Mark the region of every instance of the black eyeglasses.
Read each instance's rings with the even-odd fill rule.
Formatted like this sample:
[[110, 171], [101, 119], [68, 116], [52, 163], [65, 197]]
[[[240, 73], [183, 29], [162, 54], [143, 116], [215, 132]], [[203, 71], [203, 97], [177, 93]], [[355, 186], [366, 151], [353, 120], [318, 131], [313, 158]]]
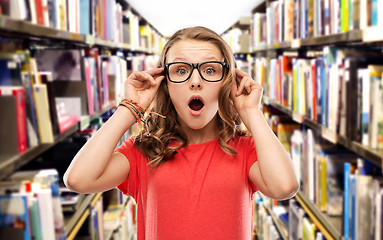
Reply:
[[170, 81], [176, 83], [181, 83], [187, 81], [191, 76], [195, 68], [197, 69], [202, 79], [208, 82], [217, 82], [222, 80], [224, 75], [225, 70], [228, 66], [225, 62], [213, 61], [207, 61], [209, 62], [197, 63], [176, 62], [165, 64], [165, 73]]

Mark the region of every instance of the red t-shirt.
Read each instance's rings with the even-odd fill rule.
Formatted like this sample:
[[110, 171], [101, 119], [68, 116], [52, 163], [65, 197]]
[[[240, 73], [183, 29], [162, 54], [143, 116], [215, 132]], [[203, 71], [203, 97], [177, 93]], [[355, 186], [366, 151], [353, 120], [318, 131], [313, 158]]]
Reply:
[[256, 186], [251, 182], [248, 176], [250, 167], [258, 160], [252, 137], [238, 137], [229, 142], [230, 146], [237, 151], [237, 155], [233, 157], [223, 151], [220, 146], [217, 139], [204, 143], [188, 145], [178, 151], [173, 159], [151, 171], [146, 158], [134, 147], [132, 138], [125, 142], [116, 150], [126, 156], [130, 164], [130, 171], [128, 179], [121, 183], [118, 187], [123, 193], [132, 196], [137, 204], [137, 240], [150, 239], [189, 239], [193, 240], [200, 239], [252, 239], [253, 205], [253, 195], [257, 190]]

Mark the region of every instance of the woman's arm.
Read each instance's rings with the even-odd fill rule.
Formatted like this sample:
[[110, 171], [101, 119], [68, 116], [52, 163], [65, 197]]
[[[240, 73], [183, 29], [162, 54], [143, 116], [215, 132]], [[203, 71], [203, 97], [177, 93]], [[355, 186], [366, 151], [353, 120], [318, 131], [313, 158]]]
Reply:
[[106, 191], [116, 186], [124, 181], [128, 176], [130, 168], [129, 162], [123, 154], [119, 153], [113, 153], [114, 150], [122, 136], [136, 121], [134, 116], [126, 107], [119, 107], [117, 110], [101, 128], [92, 136], [76, 155], [71, 163], [64, 176], [65, 185], [71, 190], [82, 193], [90, 193]]
[[[259, 107], [263, 89], [260, 85], [251, 78], [248, 74], [236, 69], [237, 81], [240, 86], [233, 82], [232, 95], [234, 105], [240, 116], [243, 122], [252, 135], [257, 153], [258, 160], [251, 167], [249, 173], [249, 177], [262, 193], [271, 198], [279, 200], [291, 198], [299, 190], [299, 184], [296, 177], [290, 157], [279, 140], [272, 131], [265, 119], [263, 114]], [[246, 95], [244, 90], [246, 90]]]
[[[118, 142], [126, 131], [136, 122], [135, 117], [129, 109], [125, 107], [119, 107], [115, 113], [109, 119], [87, 142], [76, 155], [64, 175], [64, 183], [71, 190], [82, 193], [90, 193], [106, 191], [118, 185], [127, 179], [130, 169], [129, 160], [121, 153], [113, 153]], [[125, 95], [137, 102], [142, 106], [146, 108], [150, 105], [164, 76], [161, 75], [163, 68], [140, 72], [134, 72], [128, 77], [126, 87], [127, 89]]]

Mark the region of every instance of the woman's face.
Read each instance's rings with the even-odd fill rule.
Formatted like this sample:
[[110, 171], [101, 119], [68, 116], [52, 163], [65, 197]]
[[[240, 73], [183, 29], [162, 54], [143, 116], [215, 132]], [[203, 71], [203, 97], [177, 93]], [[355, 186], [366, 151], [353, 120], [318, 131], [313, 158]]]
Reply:
[[[180, 122], [190, 128], [195, 130], [204, 128], [216, 116], [218, 109], [218, 95], [223, 81], [215, 82], [208, 82], [202, 79], [197, 69], [193, 69], [191, 77], [187, 81], [180, 83], [174, 83], [168, 80], [168, 87], [171, 100], [177, 112]], [[181, 40], [174, 44], [168, 51], [166, 64], [174, 62], [201, 63], [209, 61], [223, 61], [223, 55], [217, 46], [209, 42], [189, 39], [187, 40]], [[205, 71], [210, 74], [210, 69], [201, 69], [201, 72]], [[178, 72], [185, 73], [183, 69], [179, 69]]]

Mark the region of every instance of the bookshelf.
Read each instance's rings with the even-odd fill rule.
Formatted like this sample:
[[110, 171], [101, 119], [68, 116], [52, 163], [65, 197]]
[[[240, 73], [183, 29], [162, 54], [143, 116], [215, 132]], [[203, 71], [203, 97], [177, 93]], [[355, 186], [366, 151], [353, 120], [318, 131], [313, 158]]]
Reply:
[[85, 196], [80, 205], [74, 214], [65, 216], [64, 223], [65, 221], [65, 231], [67, 235], [67, 240], [75, 239], [75, 237], [77, 233], [86, 219], [89, 215], [90, 211], [90, 208], [95, 206], [96, 202], [101, 198], [102, 194], [103, 193], [98, 193], [96, 194], [90, 194]]
[[[61, 141], [65, 139], [80, 129], [80, 123], [74, 125], [69, 129], [63, 133], [55, 137], [54, 143], [45, 144], [41, 144], [35, 147], [29, 149], [25, 152], [19, 155], [12, 156], [8, 159], [1, 162], [0, 165], [0, 179], [5, 179], [11, 174], [25, 164], [31, 160], [35, 158], [51, 148]], [[109, 111], [115, 106], [109, 105], [98, 112], [89, 117], [90, 121], [99, 117], [103, 114]]]
[[[341, 95], [340, 91], [348, 93], [350, 85], [340, 85], [346, 82], [358, 82], [353, 89], [361, 90], [359, 69], [366, 69], [372, 65], [383, 65], [383, 23], [380, 17], [383, 13], [381, 9], [364, 9], [375, 13], [363, 12], [363, 7], [371, 1], [345, 1], [350, 3], [348, 12], [341, 8], [344, 1], [338, 1], [328, 0], [324, 1], [276, 0], [262, 0], [257, 2], [252, 11], [252, 23], [249, 30], [252, 38], [252, 49], [248, 53], [251, 57], [249, 62], [250, 72], [255, 80], [260, 82], [264, 87], [263, 105], [271, 109], [276, 115], [288, 116], [291, 122], [299, 125], [305, 134], [309, 128], [321, 142], [354, 154], [360, 160], [369, 162], [381, 169], [383, 165], [383, 149], [371, 145], [370, 135], [367, 143], [362, 139], [363, 135], [350, 135], [347, 129], [352, 128], [352, 124], [358, 127], [360, 116], [342, 122], [341, 117], [350, 116], [341, 111], [348, 105], [358, 107], [364, 93], [358, 92], [358, 100], [348, 101], [355, 95]], [[296, 194], [295, 199], [326, 239], [352, 239], [345, 235], [345, 216], [343, 210], [341, 216], [331, 217], [302, 190]], [[311, 100], [311, 92], [302, 94], [299, 92], [312, 90], [315, 81], [322, 81], [323, 75], [318, 79], [317, 67], [309, 77], [314, 79], [312, 85], [307, 84], [307, 73], [309, 67], [316, 66], [318, 59], [323, 60], [326, 85], [319, 85], [327, 90], [332, 85], [336, 79], [340, 79], [337, 105], [327, 99], [330, 93], [326, 93], [325, 108], [326, 114], [325, 118], [319, 119], [313, 117], [316, 113], [311, 104], [319, 104]], [[284, 74], [289, 75], [287, 80], [305, 87], [293, 91], [291, 100], [290, 95], [285, 99], [283, 93], [279, 96], [277, 92], [281, 90], [286, 78]], [[328, 122], [335, 121], [329, 117], [330, 108], [339, 110], [335, 127]], [[278, 226], [278, 219], [273, 214], [272, 209], [268, 209], [269, 214], [273, 220], [279, 232], [284, 239], [283, 232]], [[292, 60], [290, 70], [282, 70], [285, 55]], [[354, 220], [354, 213], [350, 213], [350, 222], [368, 221], [364, 219]], [[366, 59], [362, 64], [349, 67], [348, 63], [360, 61]], [[380, 19], [374, 22], [365, 18], [372, 15]], [[355, 234], [356, 228], [350, 226], [348, 235]], [[357, 239], [369, 238], [364, 231], [365, 235], [356, 236]], [[375, 101], [382, 102], [380, 98], [371, 101], [369, 107], [373, 106]], [[336, 68], [339, 75], [330, 75], [332, 70]], [[354, 55], [347, 53], [348, 49], [356, 50]], [[302, 164], [306, 164], [305, 159], [306, 155], [301, 158]], [[379, 182], [374, 175], [369, 175], [374, 181]], [[364, 174], [356, 173], [354, 178]], [[305, 102], [303, 108], [298, 103]], [[378, 113], [379, 117], [382, 111], [379, 107]], [[374, 57], [368, 53], [374, 51]], [[378, 172], [378, 179], [383, 172]], [[363, 114], [358, 111], [354, 115]], [[359, 70], [349, 70], [355, 67]], [[330, 60], [334, 56], [335, 61]], [[369, 122], [369, 128], [373, 125]], [[348, 106], [347, 111], [352, 108]]]
[[342, 225], [342, 219], [339, 217], [331, 217], [331, 218], [322, 213], [315, 205], [311, 203], [311, 201], [307, 199], [303, 193], [299, 192], [298, 192], [295, 198], [301, 205], [305, 211], [317, 226], [318, 228], [323, 234], [326, 239], [342, 239], [342, 233], [341, 235]]
[[[122, 92], [122, 79], [128, 75], [130, 71], [141, 70], [145, 66], [151, 67], [165, 40], [159, 32], [125, 1], [116, 0], [96, 1], [64, 1], [56, 1], [52, 4], [65, 4], [60, 6], [60, 11], [66, 11], [67, 16], [61, 15], [49, 8], [40, 7], [51, 16], [56, 16], [55, 21], [44, 19], [44, 23], [34, 20], [31, 14], [29, 19], [23, 20], [11, 15], [15, 12], [4, 12], [0, 17], [0, 61], [11, 61], [0, 67], [6, 66], [5, 70], [15, 73], [12, 66], [13, 62], [17, 58], [17, 64], [23, 65], [15, 69], [21, 73], [27, 71], [31, 84], [38, 84], [34, 73], [41, 71], [36, 63], [37, 67], [33, 68], [29, 58], [37, 59], [37, 52], [46, 50], [57, 51], [72, 51], [80, 52], [79, 64], [81, 71], [80, 79], [70, 82], [71, 78], [55, 80], [53, 96], [58, 107], [56, 97], [80, 98], [87, 101], [86, 112], [81, 104], [81, 113], [76, 121], [64, 130], [53, 134], [53, 140], [44, 144], [37, 135], [37, 144], [33, 145], [28, 142], [28, 149], [22, 152], [5, 155], [0, 150], [0, 180], [5, 181], [14, 173], [21, 169], [25, 170], [34, 169], [43, 162], [50, 158], [51, 152], [58, 149], [82, 131], [86, 130], [92, 121], [112, 115], [119, 97], [117, 93]], [[100, 203], [108, 196], [107, 192], [103, 193], [81, 195], [78, 205], [73, 213], [64, 212], [64, 231], [67, 239], [77, 239], [79, 233], [86, 232], [88, 227], [83, 224], [88, 221], [94, 223], [94, 215], [100, 215]], [[88, 10], [101, 11], [99, 7], [105, 3], [105, 11], [92, 14], [87, 18], [80, 20], [79, 7], [63, 10], [66, 4], [81, 4], [90, 3]], [[120, 218], [115, 220], [117, 225], [122, 229], [121, 224], [126, 224], [126, 213], [124, 209], [129, 201], [126, 198], [124, 203], [118, 204]], [[110, 239], [121, 229], [96, 229], [100, 238]], [[88, 24], [88, 32], [83, 34], [81, 29], [84, 22]], [[15, 85], [5, 85], [2, 78], [3, 71], [0, 76], [0, 89], [4, 86], [17, 86]], [[32, 96], [27, 87], [23, 83], [25, 96]], [[63, 163], [58, 161], [54, 168], [62, 169]], [[18, 59], [25, 52], [29, 53], [27, 58]], [[131, 240], [135, 233], [134, 229], [129, 232]], [[89, 73], [93, 78], [89, 90]], [[85, 93], [86, 97], [79, 96], [77, 92]], [[94, 62], [87, 62], [88, 58], [94, 58]], [[88, 63], [94, 64], [95, 68], [89, 67]], [[27, 107], [34, 108], [25, 103], [25, 112]], [[31, 65], [25, 70], [26, 62]], [[1, 4], [10, 4], [9, 0]], [[94, 228], [93, 224], [89, 224], [89, 228]], [[32, 11], [27, 5], [27, 11]], [[90, 107], [90, 101], [95, 105]], [[48, 95], [48, 102], [52, 96]], [[51, 166], [53, 163], [44, 163]], [[48, 116], [52, 117], [49, 111]], [[5, 132], [0, 132], [4, 136]]]
[[85, 34], [75, 33], [35, 24], [27, 21], [17, 20], [11, 18], [7, 16], [0, 15], [0, 30], [2, 31], [2, 35], [11, 36], [18, 36], [31, 39], [38, 40], [59, 40], [75, 44], [78, 44], [88, 48], [99, 47], [104, 47], [110, 49], [119, 49], [136, 52], [141, 52], [147, 54], [159, 54], [156, 50], [147, 49], [143, 48], [133, 48], [127, 43], [119, 42], [115, 42], [111, 40], [106, 40], [89, 34]]
[[380, 166], [383, 165], [382, 161], [383, 155], [383, 149], [373, 149], [367, 146], [361, 144], [355, 141], [352, 141], [343, 136], [340, 135], [330, 130], [324, 126], [302, 115], [293, 112], [292, 110], [285, 107], [274, 101], [268, 100], [266, 96], [263, 100], [263, 103], [273, 107], [286, 114], [287, 115], [291, 116], [292, 120], [300, 124], [305, 125], [310, 128], [316, 131], [318, 135], [327, 140], [335, 144], [339, 144], [350, 150], [371, 161]]

